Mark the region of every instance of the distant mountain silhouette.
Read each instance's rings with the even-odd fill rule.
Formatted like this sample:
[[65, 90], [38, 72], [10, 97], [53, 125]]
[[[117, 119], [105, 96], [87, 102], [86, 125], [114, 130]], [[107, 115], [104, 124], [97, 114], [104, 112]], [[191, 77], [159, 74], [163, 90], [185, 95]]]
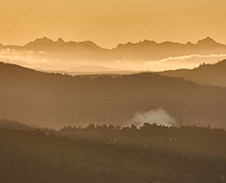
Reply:
[[177, 43], [171, 42], [155, 43], [157, 42], [151, 41], [145, 40], [145, 41], [133, 44], [132, 43], [122, 44], [118, 46], [115, 50], [115, 52], [119, 55], [123, 55], [126, 59], [131, 60], [139, 61], [140, 60], [148, 61], [149, 60], [157, 60], [170, 57], [182, 56], [186, 55], [199, 54], [215, 54], [226, 53], [226, 45], [225, 45], [218, 43], [208, 36], [206, 39], [200, 40], [195, 44], [190, 43], [184, 44]]
[[214, 46], [218, 45], [219, 46], [224, 46], [222, 44], [218, 43], [210, 37], [206, 37], [208, 38], [200, 40], [197, 42], [197, 46], [198, 45], [202, 46], [200, 45], [209, 46]]
[[102, 75], [86, 76], [72, 76], [66, 75], [45, 73], [32, 70], [15, 65], [0, 63], [0, 81], [1, 85], [0, 96], [1, 105], [0, 106], [0, 118], [8, 119], [12, 119], [42, 126], [53, 127], [60, 127], [64, 125], [80, 125], [94, 123], [121, 125], [128, 124], [136, 112], [146, 112], [150, 110], [162, 107], [166, 110], [178, 121], [181, 114], [184, 124], [209, 125], [220, 127], [226, 127], [225, 119], [226, 97], [226, 89], [217, 87], [201, 86], [189, 81], [179, 78], [170, 77], [149, 73], [126, 75], [114, 78]]
[[206, 85], [218, 86], [222, 87], [226, 87], [226, 79], [225, 81], [226, 75], [226, 59], [215, 64], [202, 64], [198, 67], [194, 69], [188, 70], [190, 69], [183, 69], [168, 71], [160, 72], [161, 75], [163, 75], [175, 77], [180, 77], [185, 79], [188, 80], [194, 81], [194, 82]]
[[168, 42], [157, 43], [154, 41], [145, 40], [137, 43], [133, 43], [119, 44], [116, 48], [110, 49], [104, 49], [100, 47], [94, 43], [90, 41], [76, 42], [72, 41], [66, 42], [60, 37], [56, 42], [48, 38], [44, 37], [31, 42], [23, 46], [7, 46], [0, 45], [0, 49], [11, 48], [18, 50], [22, 50], [43, 51], [49, 53], [54, 58], [62, 60], [73, 60], [74, 62], [87, 61], [91, 62], [122, 61], [132, 61], [136, 62], [143, 61], [150, 61], [162, 59], [170, 57], [189, 55], [195, 54], [202, 55], [217, 54], [221, 54], [226, 53], [226, 45], [216, 42], [212, 38], [208, 37], [204, 39], [200, 40], [195, 44], [189, 42], [185, 44], [176, 43], [167, 41]]
[[31, 50], [35, 50], [42, 51], [40, 50], [47, 51], [53, 49], [65, 49], [65, 47], [67, 47], [66, 49], [70, 49], [70, 47], [72, 47], [78, 49], [102, 49], [94, 43], [90, 41], [79, 42], [75, 42], [71, 41], [70, 42], [66, 42], [61, 38], [60, 38], [56, 41], [54, 41], [46, 37], [42, 37], [44, 38], [37, 39], [34, 41], [30, 42], [22, 47]]

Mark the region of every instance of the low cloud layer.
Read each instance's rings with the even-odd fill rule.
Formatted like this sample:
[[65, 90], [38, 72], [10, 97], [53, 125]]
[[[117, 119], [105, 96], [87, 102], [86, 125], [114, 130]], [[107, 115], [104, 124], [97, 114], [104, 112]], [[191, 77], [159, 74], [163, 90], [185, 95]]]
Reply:
[[1, 50], [0, 51], [0, 60], [7, 63], [12, 63], [20, 65], [25, 67], [36, 68], [43, 68], [47, 69], [51, 68], [51, 64], [49, 59], [48, 61], [48, 53], [40, 52], [26, 51], [19, 51], [12, 49], [3, 49]]
[[103, 61], [96, 63], [92, 61], [88, 62], [82, 61], [77, 61], [59, 60], [54, 57], [55, 56], [48, 53], [39, 51], [40, 52], [28, 51], [24, 50], [6, 49], [2, 49], [0, 52], [0, 61], [17, 64], [22, 66], [27, 67], [45, 70], [54, 70], [71, 71], [71, 68], [80, 66], [78, 67], [84, 68], [80, 71], [86, 72], [90, 72], [90, 66], [94, 65], [99, 67], [103, 67], [112, 68], [112, 71], [116, 70], [145, 71], [160, 71], [173, 69], [186, 68], [193, 68], [197, 66], [202, 63], [214, 63], [218, 61], [226, 58], [226, 54], [199, 55], [191, 55], [185, 56], [171, 57], [160, 60], [151, 61], [145, 62], [132, 62], [128, 60], [122, 61], [109, 62]]
[[190, 55], [186, 56], [170, 57], [160, 60], [145, 62], [142, 67], [145, 69], [146, 68], [147, 68], [152, 71], [160, 71], [172, 69], [186, 68], [190, 68], [191, 69], [198, 66], [199, 64], [206, 63], [215, 63], [221, 60], [222, 60], [226, 59], [226, 54], [213, 54], [209, 55]]

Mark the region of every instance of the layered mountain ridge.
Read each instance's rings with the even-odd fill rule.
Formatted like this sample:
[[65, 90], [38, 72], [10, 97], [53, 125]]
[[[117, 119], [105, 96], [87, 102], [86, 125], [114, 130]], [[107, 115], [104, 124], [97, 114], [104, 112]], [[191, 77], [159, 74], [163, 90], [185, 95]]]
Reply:
[[70, 41], [66, 42], [61, 38], [55, 41], [45, 37], [34, 40], [23, 46], [4, 45], [0, 45], [0, 49], [4, 49], [9, 48], [19, 50], [43, 51], [51, 54], [55, 57], [59, 59], [67, 59], [75, 61], [114, 61], [126, 61], [124, 60], [133, 61], [152, 61], [170, 57], [189, 55], [196, 54], [201, 55], [218, 54], [222, 54], [226, 53], [226, 45], [217, 42], [210, 37], [200, 40], [196, 43], [189, 42], [185, 44], [167, 41], [166, 42], [158, 43], [154, 41], [146, 40], [135, 43], [129, 42], [125, 44], [119, 44], [116, 48], [110, 49], [106, 49], [102, 48], [93, 42], [91, 41], [86, 41], [78, 42]]

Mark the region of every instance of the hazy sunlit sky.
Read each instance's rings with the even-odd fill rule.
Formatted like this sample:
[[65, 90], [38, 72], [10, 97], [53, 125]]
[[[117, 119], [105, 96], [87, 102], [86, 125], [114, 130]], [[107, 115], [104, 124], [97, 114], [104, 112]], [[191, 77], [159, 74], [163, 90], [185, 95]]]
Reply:
[[0, 24], [1, 28], [0, 43], [5, 44], [17, 44], [22, 45], [37, 38], [46, 36], [54, 40], [60, 37], [67, 41], [72, 40], [76, 41], [91, 40], [102, 47], [109, 48], [115, 47], [118, 43], [137, 42], [145, 39], [154, 40], [158, 42], [167, 41], [165, 40], [185, 43], [188, 41], [194, 42], [207, 36], [213, 37], [216, 41], [226, 44], [226, 0], [134, 0], [0, 0]]

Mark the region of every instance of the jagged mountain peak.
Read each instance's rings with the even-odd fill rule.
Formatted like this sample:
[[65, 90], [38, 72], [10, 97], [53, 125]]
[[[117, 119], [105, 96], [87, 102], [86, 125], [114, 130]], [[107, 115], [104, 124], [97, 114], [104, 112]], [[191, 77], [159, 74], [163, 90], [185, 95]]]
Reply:
[[187, 45], [193, 45], [193, 42], [192, 44], [189, 40], [186, 44]]
[[31, 46], [41, 44], [49, 44], [54, 43], [53, 40], [50, 39], [46, 37], [42, 37], [44, 38], [39, 38], [33, 41], [32, 41], [25, 45], [26, 46]]
[[124, 44], [121, 43], [117, 45], [119, 46], [116, 47], [116, 49], [121, 47], [132, 46], [150, 46], [159, 44], [152, 40], [145, 39], [145, 40], [138, 42], [134, 43], [130, 42], [128, 42]]
[[58, 38], [57, 43], [65, 43], [65, 42], [62, 38]]
[[207, 45], [212, 44], [217, 44], [217, 42], [215, 40], [208, 36], [209, 37], [207, 37], [204, 39], [198, 41], [197, 44], [209, 44]]
[[39, 38], [32, 42], [52, 42], [54, 41], [46, 37], [42, 37], [44, 38]]

